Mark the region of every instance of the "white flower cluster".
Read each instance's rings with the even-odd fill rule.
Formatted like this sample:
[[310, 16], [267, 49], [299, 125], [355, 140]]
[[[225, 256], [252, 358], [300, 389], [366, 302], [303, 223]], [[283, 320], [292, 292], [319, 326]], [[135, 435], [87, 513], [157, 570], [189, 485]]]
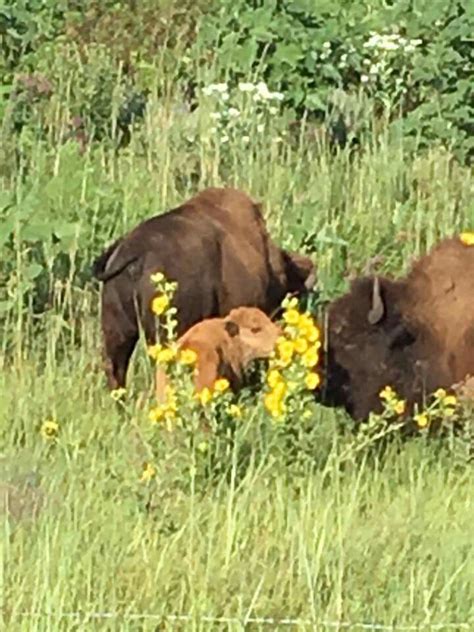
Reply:
[[[256, 84], [243, 82], [238, 84], [239, 90], [244, 93], [252, 93], [254, 101], [269, 101], [273, 100], [278, 101], [282, 101], [284, 97], [283, 93], [270, 91], [266, 83], [262, 81]], [[202, 89], [202, 94], [205, 96], [216, 96], [226, 102], [229, 98], [229, 88], [227, 83], [213, 83], [215, 84], [210, 84]]]
[[385, 52], [392, 51], [401, 51], [405, 53], [413, 53], [417, 47], [422, 44], [422, 39], [408, 39], [396, 33], [386, 34], [380, 34], [372, 31], [369, 38], [364, 44], [364, 48], [374, 49]]
[[[241, 143], [245, 145], [249, 143], [252, 133], [264, 134], [267, 125], [268, 115], [275, 116], [280, 112], [277, 102], [281, 102], [284, 98], [283, 93], [270, 91], [266, 83], [261, 81], [257, 83], [241, 82], [235, 87], [231, 87], [226, 83], [216, 83], [210, 84], [201, 90], [201, 95], [211, 98], [214, 111], [210, 112], [210, 117], [214, 124], [209, 130], [212, 135], [219, 134], [219, 143], [224, 144], [230, 141], [230, 133], [235, 138], [239, 138]], [[278, 138], [277, 143], [282, 139]]]
[[250, 83], [239, 83], [238, 88], [242, 92], [252, 93], [254, 101], [272, 101], [270, 100], [282, 101], [284, 97], [283, 93], [277, 92], [271, 92], [265, 82], [261, 81], [256, 84]]

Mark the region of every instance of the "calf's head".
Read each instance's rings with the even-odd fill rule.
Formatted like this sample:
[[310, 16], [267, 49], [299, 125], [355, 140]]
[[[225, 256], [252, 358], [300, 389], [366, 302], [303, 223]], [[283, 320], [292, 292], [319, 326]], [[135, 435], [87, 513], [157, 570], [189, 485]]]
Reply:
[[238, 345], [242, 362], [244, 366], [253, 360], [261, 358], [268, 358], [274, 349], [277, 339], [282, 333], [281, 328], [259, 309], [252, 307], [240, 307], [232, 310], [225, 319], [225, 327], [230, 336], [235, 336], [235, 344]]

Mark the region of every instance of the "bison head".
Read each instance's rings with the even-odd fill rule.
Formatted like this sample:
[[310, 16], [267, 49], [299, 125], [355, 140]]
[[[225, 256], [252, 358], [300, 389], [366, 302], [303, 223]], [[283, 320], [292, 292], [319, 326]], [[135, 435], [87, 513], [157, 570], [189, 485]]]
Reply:
[[411, 403], [422, 399], [428, 380], [426, 369], [430, 364], [430, 354], [434, 354], [436, 350], [427, 333], [412, 321], [407, 306], [407, 287], [405, 282], [366, 277], [354, 281], [348, 293], [333, 302], [329, 307], [326, 346], [325, 384], [321, 394], [321, 403], [331, 406], [343, 406], [356, 421], [366, 419], [370, 412], [381, 412], [382, 407], [379, 395], [384, 386], [389, 385]]

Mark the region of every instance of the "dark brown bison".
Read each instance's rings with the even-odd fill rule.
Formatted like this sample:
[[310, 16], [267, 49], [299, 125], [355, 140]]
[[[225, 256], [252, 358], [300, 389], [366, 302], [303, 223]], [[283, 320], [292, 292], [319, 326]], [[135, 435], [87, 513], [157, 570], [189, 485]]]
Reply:
[[370, 412], [380, 412], [382, 408], [379, 393], [388, 384], [410, 404], [423, 403], [424, 397], [439, 388], [449, 388], [474, 373], [474, 246], [465, 245], [459, 238], [449, 238], [442, 241], [428, 254], [415, 263], [406, 277], [397, 280], [365, 277], [354, 280], [348, 293], [333, 302], [328, 309], [326, 372], [325, 384], [321, 397], [324, 404], [344, 407], [353, 418], [360, 420], [367, 418]]
[[149, 277], [160, 270], [168, 278], [179, 283], [173, 304], [177, 307], [178, 334], [182, 335], [194, 324], [206, 318], [227, 315], [234, 307], [245, 306], [257, 307], [268, 314], [274, 311], [287, 293], [301, 294], [315, 284], [315, 267], [308, 257], [279, 248], [268, 235], [259, 205], [246, 194], [235, 189], [211, 188], [201, 192], [181, 206], [159, 216], [146, 220], [129, 233], [112, 244], [93, 264], [93, 275], [102, 282], [102, 325], [107, 378], [111, 389], [124, 386], [128, 364], [139, 335], [139, 322], [143, 328], [147, 344], [155, 344], [155, 320], [149, 306], [156, 291]]

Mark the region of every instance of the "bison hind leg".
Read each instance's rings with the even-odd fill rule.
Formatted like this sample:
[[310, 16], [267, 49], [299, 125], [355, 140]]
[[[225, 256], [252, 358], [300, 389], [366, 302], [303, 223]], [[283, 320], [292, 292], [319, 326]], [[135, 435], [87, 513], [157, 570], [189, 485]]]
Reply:
[[126, 383], [126, 375], [131, 357], [138, 339], [138, 331], [135, 335], [130, 335], [129, 337], [117, 339], [111, 336], [107, 336], [105, 342], [104, 354], [105, 370], [109, 389], [114, 390], [118, 388], [124, 388]]

